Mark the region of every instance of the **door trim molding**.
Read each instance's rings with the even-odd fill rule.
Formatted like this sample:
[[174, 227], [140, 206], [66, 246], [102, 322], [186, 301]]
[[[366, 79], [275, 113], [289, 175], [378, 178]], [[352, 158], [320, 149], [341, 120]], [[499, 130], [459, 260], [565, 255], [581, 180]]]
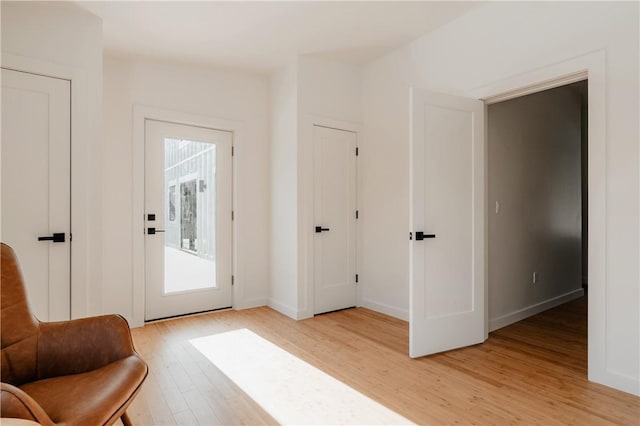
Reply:
[[[144, 105], [133, 104], [133, 127], [132, 168], [133, 180], [132, 203], [132, 255], [133, 259], [132, 282], [132, 308], [133, 314], [131, 326], [136, 327], [144, 326], [145, 308], [145, 266], [144, 237], [144, 174], [145, 152], [145, 119], [163, 121], [186, 125], [202, 127], [226, 131], [233, 133], [232, 145], [236, 150], [243, 145], [246, 130], [243, 122], [188, 113]], [[232, 207], [235, 212], [236, 219], [232, 223], [232, 272], [235, 278], [232, 290], [232, 306], [235, 310], [242, 306], [244, 298], [244, 276], [243, 271], [237, 269], [237, 250], [238, 216], [236, 187], [237, 178], [236, 155], [232, 159]]]
[[[73, 237], [71, 248], [70, 318], [79, 318], [89, 315], [89, 283], [94, 289], [99, 290], [101, 277], [92, 277], [88, 264], [97, 262], [89, 257], [90, 237], [88, 198], [92, 179], [89, 165], [92, 149], [88, 141], [96, 140], [90, 133], [89, 121], [88, 71], [81, 67], [65, 66], [39, 59], [2, 52], [1, 59], [1, 67], [13, 70], [71, 81], [71, 121], [70, 125], [71, 135], [71, 215], [70, 220]], [[103, 259], [98, 259], [99, 265]]]
[[588, 166], [589, 252], [588, 265], [589, 287], [588, 316], [588, 379], [596, 382], [632, 393], [637, 392], [638, 383], [636, 379], [622, 375], [609, 368], [607, 357], [608, 349], [607, 328], [607, 272], [606, 268], [607, 248], [607, 217], [606, 192], [607, 170], [606, 166], [607, 152], [607, 134], [606, 127], [607, 81], [606, 50], [598, 50], [560, 62], [543, 67], [471, 90], [468, 94], [489, 102], [525, 95], [579, 80], [588, 79], [588, 152]]
[[563, 76], [543, 81], [527, 86], [493, 96], [484, 99], [485, 103], [489, 105], [524, 96], [543, 91], [567, 85], [588, 79], [588, 72], [585, 70]]
[[[337, 130], [352, 132], [356, 134], [356, 146], [362, 148], [362, 126], [358, 123], [334, 119], [318, 115], [308, 114], [303, 117], [303, 123], [300, 130], [300, 141], [298, 155], [298, 174], [299, 178], [298, 195], [298, 250], [299, 254], [298, 277], [298, 301], [296, 319], [308, 318], [314, 316], [314, 251], [313, 247], [314, 239], [312, 231], [314, 224], [314, 181], [313, 132], [314, 126], [328, 127]], [[361, 264], [361, 234], [359, 225], [356, 221], [356, 272]], [[360, 167], [356, 164], [356, 207], [361, 206], [360, 198], [361, 178]], [[362, 306], [362, 281], [361, 279], [356, 292], [357, 306]]]

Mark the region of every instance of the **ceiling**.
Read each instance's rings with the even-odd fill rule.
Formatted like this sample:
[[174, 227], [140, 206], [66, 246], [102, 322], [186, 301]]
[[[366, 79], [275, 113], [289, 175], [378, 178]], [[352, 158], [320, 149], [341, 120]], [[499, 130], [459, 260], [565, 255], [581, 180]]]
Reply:
[[312, 54], [327, 58], [357, 64], [366, 63], [443, 25], [470, 10], [477, 2], [444, 1], [440, 2], [420, 1], [407, 2], [389, 1], [354, 1], [350, 2], [328, 1], [261, 1], [255, 2], [233, 1], [77, 1], [77, 5], [102, 19], [106, 51], [173, 61], [257, 72], [269, 72], [297, 55]]

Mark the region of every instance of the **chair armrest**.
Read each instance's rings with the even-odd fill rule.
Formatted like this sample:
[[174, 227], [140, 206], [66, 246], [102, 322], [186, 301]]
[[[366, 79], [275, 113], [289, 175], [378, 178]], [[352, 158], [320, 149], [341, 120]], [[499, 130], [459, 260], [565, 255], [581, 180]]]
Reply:
[[36, 401], [20, 389], [7, 383], [0, 383], [0, 411], [3, 417], [16, 418], [34, 421], [43, 426], [54, 426], [53, 422]]
[[38, 379], [81, 373], [100, 368], [113, 362], [127, 357], [136, 353], [134, 349], [129, 327], [125, 319], [118, 315], [106, 315], [67, 321], [44, 323], [40, 324], [38, 343], [38, 358], [37, 375]]

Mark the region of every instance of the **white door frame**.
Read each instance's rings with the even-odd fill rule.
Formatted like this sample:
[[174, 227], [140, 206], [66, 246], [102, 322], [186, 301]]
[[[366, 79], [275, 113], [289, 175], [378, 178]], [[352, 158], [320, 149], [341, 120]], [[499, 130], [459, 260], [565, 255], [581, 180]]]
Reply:
[[[202, 127], [230, 132], [233, 134], [232, 147], [236, 149], [243, 144], [245, 136], [245, 126], [242, 122], [169, 110], [155, 107], [140, 105], [133, 105], [133, 166], [132, 227], [133, 287], [133, 317], [131, 323], [132, 327], [144, 326], [145, 306], [145, 281], [144, 210], [145, 139], [145, 119]], [[234, 277], [232, 291], [232, 307], [236, 307], [237, 301], [243, 300], [244, 289], [242, 272], [237, 269], [237, 223], [236, 219], [232, 223], [232, 273]], [[236, 193], [237, 170], [235, 154], [232, 158], [232, 206], [237, 218]]]
[[[628, 378], [608, 369], [606, 358], [607, 349], [606, 328], [606, 159], [606, 57], [604, 49], [548, 66], [472, 90], [468, 94], [482, 100], [489, 104], [588, 79], [588, 201], [588, 239], [589, 245], [588, 266], [589, 288], [588, 313], [588, 379], [622, 389], [633, 389], [634, 383]], [[485, 255], [485, 277], [487, 272], [487, 259]], [[488, 225], [485, 219], [485, 230]], [[488, 326], [488, 318], [484, 324]]]
[[2, 67], [8, 69], [71, 81], [71, 233], [74, 237], [71, 243], [71, 318], [85, 317], [89, 314], [88, 307], [89, 283], [93, 283], [88, 266], [90, 262], [89, 254], [89, 218], [90, 210], [87, 209], [89, 192], [93, 191], [89, 163], [91, 148], [88, 144], [81, 141], [93, 141], [88, 124], [89, 99], [88, 90], [88, 78], [87, 71], [80, 67], [63, 66], [58, 64], [33, 58], [2, 52]]
[[[314, 162], [313, 137], [314, 126], [320, 126], [356, 133], [356, 145], [362, 151], [361, 124], [310, 114], [304, 117], [302, 127], [300, 132], [302, 137], [298, 155], [298, 211], [300, 220], [298, 226], [298, 244], [300, 256], [298, 272], [299, 280], [299, 287], [298, 308], [294, 314], [296, 319], [312, 318], [314, 314], [314, 227], [314, 179], [313, 166]], [[356, 221], [356, 244], [357, 248], [356, 261], [356, 272], [361, 264], [361, 241], [359, 221]], [[356, 165], [356, 209], [361, 205], [360, 200], [361, 177], [360, 167]], [[356, 306], [362, 306], [361, 280], [356, 286]]]

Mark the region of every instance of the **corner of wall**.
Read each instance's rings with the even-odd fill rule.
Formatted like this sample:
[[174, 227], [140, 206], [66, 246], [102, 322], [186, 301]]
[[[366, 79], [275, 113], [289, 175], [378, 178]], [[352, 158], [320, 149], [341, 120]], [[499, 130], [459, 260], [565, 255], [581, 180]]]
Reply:
[[298, 316], [296, 308], [288, 304], [282, 302], [273, 298], [269, 298], [268, 302], [268, 306], [273, 309], [290, 318], [296, 320]]
[[297, 310], [297, 249], [298, 243], [297, 216], [298, 192], [297, 175], [297, 161], [298, 69], [296, 61], [289, 61], [285, 66], [277, 70], [271, 75], [269, 84], [270, 130], [270, 227], [269, 306], [295, 319]]

